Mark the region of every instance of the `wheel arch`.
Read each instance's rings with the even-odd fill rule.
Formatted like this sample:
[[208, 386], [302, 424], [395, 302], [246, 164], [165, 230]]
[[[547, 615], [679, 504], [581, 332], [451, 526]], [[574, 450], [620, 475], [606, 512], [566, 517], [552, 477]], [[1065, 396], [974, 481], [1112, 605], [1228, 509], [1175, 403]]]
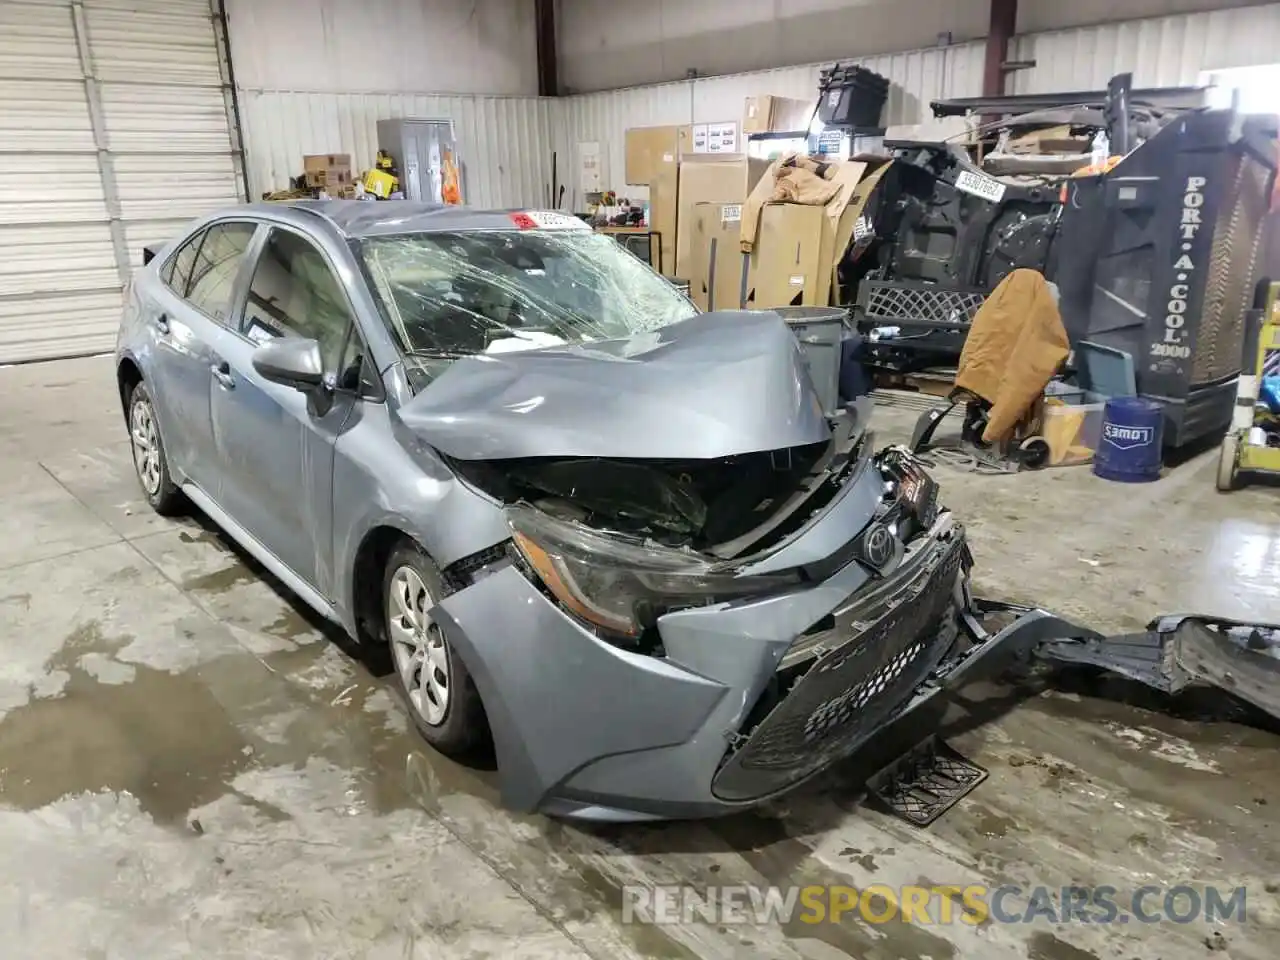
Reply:
[[388, 561], [397, 544], [406, 539], [422, 544], [398, 524], [391, 522], [380, 522], [370, 527], [362, 537], [353, 555], [350, 579], [350, 608], [356, 639], [362, 643], [375, 644], [386, 640], [381, 620], [383, 575]]
[[123, 414], [128, 417], [128, 406], [129, 398], [134, 388], [144, 379], [141, 368], [131, 356], [125, 355], [119, 361], [117, 365], [117, 386]]
[[[351, 607], [356, 639], [380, 650], [385, 648], [387, 639], [382, 621], [382, 587], [386, 565], [398, 544], [406, 539], [418, 545], [446, 579], [445, 568], [441, 568], [421, 539], [408, 532], [408, 525], [392, 519], [385, 519], [374, 524], [366, 531], [354, 553], [351, 574]], [[448, 612], [447, 608], [440, 606], [439, 619], [455, 655], [461, 657], [476, 688], [486, 716], [503, 793], [509, 796], [513, 782], [536, 783], [535, 771], [515, 725], [494, 683], [493, 676], [464, 629]], [[525, 811], [534, 809], [533, 804], [520, 804]]]

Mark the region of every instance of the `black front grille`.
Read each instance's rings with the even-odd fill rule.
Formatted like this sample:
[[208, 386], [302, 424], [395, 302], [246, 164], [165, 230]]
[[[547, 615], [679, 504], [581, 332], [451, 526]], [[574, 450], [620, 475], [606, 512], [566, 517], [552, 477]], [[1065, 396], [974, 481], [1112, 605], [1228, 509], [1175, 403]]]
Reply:
[[713, 782], [713, 792], [723, 800], [745, 800], [767, 795], [807, 776], [854, 749], [896, 715], [957, 638], [958, 626], [953, 595], [964, 557], [963, 540], [958, 536], [896, 592], [887, 608], [870, 624], [859, 623], [863, 610], [840, 618], [830, 634], [849, 638], [841, 645], [822, 654], [725, 763]]
[[979, 290], [952, 287], [917, 281], [885, 280], [865, 280], [859, 287], [858, 319], [868, 325], [951, 325], [962, 329], [973, 320], [986, 298], [985, 294]]

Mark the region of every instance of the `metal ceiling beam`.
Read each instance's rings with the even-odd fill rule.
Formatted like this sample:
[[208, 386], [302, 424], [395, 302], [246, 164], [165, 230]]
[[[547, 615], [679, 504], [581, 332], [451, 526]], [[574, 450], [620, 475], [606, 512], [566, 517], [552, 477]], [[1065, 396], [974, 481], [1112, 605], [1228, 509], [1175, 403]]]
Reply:
[[[935, 117], [961, 116], [971, 113], [999, 115], [1075, 107], [1088, 108], [1102, 108], [1107, 102], [1106, 90], [1055, 93], [961, 98], [932, 101], [930, 105]], [[1131, 90], [1129, 103], [1133, 107], [1144, 106], [1159, 109], [1185, 109], [1204, 106], [1207, 87], [1168, 87]]]
[[986, 40], [983, 85], [983, 95], [988, 96], [998, 96], [1004, 94], [1004, 88], [1010, 39], [1015, 35], [1018, 7], [1018, 0], [989, 0], [989, 28]]
[[535, 0], [535, 30], [537, 53], [538, 91], [540, 96], [553, 97], [560, 95], [556, 38], [556, 27], [555, 0]]

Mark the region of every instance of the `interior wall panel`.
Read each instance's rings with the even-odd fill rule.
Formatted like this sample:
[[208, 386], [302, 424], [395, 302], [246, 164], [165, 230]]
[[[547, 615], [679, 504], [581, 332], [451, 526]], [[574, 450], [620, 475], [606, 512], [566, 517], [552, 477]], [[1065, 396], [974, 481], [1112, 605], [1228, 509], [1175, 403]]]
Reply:
[[[558, 18], [563, 82], [576, 93], [688, 78], [689, 71], [708, 76], [831, 59], [869, 56], [937, 45], [941, 34], [954, 44], [985, 37], [989, 21], [989, 0], [698, 0], [561, 0]], [[1017, 32], [1025, 34], [1104, 23], [1246, 7], [1256, 0], [1019, 0]]]
[[538, 91], [533, 0], [371, 0], [355, 4], [341, 0], [226, 0], [237, 85], [247, 90], [285, 90], [344, 94], [359, 91], [418, 91], [440, 93], [535, 95]]
[[1014, 73], [1011, 86], [1014, 93], [1039, 93], [1103, 88], [1111, 75], [1132, 70], [1136, 84], [1143, 87], [1195, 85], [1202, 71], [1280, 62], [1280, 2], [1238, 8], [1129, 21], [1032, 34], [1014, 38], [1010, 55], [1013, 60], [1036, 60], [1036, 67]]
[[683, 0], [561, 0], [558, 43], [564, 85], [577, 93], [687, 78], [690, 70], [703, 78], [785, 65], [857, 58], [936, 45], [940, 34], [946, 34], [955, 42], [965, 42], [986, 34], [988, 0], [702, 0], [696, 4]]
[[[647, 190], [623, 184], [625, 164], [625, 130], [637, 126], [741, 120], [746, 96], [769, 94], [816, 101], [819, 72], [825, 64], [808, 65], [587, 94], [564, 98], [556, 150], [563, 156], [576, 157], [579, 142], [598, 142], [601, 148], [603, 181], [629, 199], [645, 198]], [[976, 96], [981, 94], [983, 47], [979, 42], [852, 60], [891, 79], [891, 89], [883, 119], [890, 125], [918, 123], [930, 117], [929, 102], [942, 96]], [[568, 180], [570, 191], [575, 189], [575, 180]]]
[[280, 91], [241, 91], [240, 98], [252, 195], [256, 197], [267, 191], [286, 188], [290, 178], [301, 173], [303, 155], [340, 152], [351, 153], [354, 167], [362, 171], [373, 165], [377, 147], [376, 122], [382, 118], [453, 119], [464, 169], [465, 197], [469, 203], [493, 207], [543, 205], [550, 181], [556, 110], [562, 107], [555, 100], [530, 97], [451, 96], [404, 93], [341, 94]]

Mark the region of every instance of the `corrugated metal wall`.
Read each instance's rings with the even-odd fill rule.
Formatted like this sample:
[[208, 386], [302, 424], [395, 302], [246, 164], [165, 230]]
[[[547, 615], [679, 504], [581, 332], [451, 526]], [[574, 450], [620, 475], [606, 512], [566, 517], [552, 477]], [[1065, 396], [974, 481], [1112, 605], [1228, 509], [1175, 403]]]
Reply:
[[[746, 96], [768, 94], [808, 100], [816, 97], [819, 73], [824, 64], [808, 65], [595, 93], [565, 98], [561, 104], [564, 117], [555, 147], [562, 158], [575, 157], [578, 142], [599, 142], [603, 161], [602, 181], [619, 190], [624, 190], [625, 129], [636, 126], [741, 120]], [[944, 96], [978, 96], [981, 92], [984, 47], [978, 42], [847, 61], [885, 75], [892, 83], [884, 120], [889, 124], [917, 123], [929, 116], [928, 101]], [[643, 188], [625, 187], [629, 194], [644, 196]], [[573, 191], [576, 180], [560, 176]]]
[[253, 194], [286, 187], [290, 177], [300, 174], [303, 154], [350, 152], [354, 164], [362, 170], [372, 166], [377, 149], [376, 120], [390, 118], [453, 119], [464, 166], [464, 186], [467, 203], [492, 207], [545, 204], [545, 190], [551, 179], [551, 156], [557, 101], [532, 97], [439, 96], [405, 93], [334, 94], [267, 91], [240, 91], [240, 104], [249, 168], [250, 187]]
[[1015, 40], [1010, 55], [1015, 60], [1036, 60], [1036, 68], [1014, 73], [1012, 87], [1014, 93], [1035, 93], [1103, 88], [1111, 75], [1132, 70], [1136, 84], [1145, 87], [1197, 84], [1201, 71], [1273, 63], [1280, 60], [1280, 3], [1233, 9], [1186, 14], [1026, 35]]

